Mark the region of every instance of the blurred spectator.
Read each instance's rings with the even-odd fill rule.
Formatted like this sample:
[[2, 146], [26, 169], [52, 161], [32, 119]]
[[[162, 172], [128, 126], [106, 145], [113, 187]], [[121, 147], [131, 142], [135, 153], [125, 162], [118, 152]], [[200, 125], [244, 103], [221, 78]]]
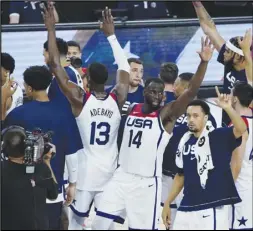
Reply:
[[119, 2], [118, 7], [118, 9], [127, 9], [128, 11], [128, 20], [145, 19], [153, 19], [168, 18], [169, 14], [166, 3], [161, 1], [130, 1], [128, 2]]
[[[41, 12], [43, 11], [44, 1], [11, 1], [10, 4], [9, 19], [9, 23], [12, 24], [20, 24], [18, 23], [28, 24], [43, 23], [43, 18]], [[56, 22], [59, 22], [59, 19], [58, 14], [55, 8], [54, 9], [54, 14]]]

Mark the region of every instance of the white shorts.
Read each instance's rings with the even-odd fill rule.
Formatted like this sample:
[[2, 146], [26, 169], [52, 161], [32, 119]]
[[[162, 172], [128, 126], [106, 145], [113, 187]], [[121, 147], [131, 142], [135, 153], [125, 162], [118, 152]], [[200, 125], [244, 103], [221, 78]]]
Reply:
[[161, 179], [156, 177], [147, 178], [123, 172], [123, 170], [119, 167], [116, 171], [113, 177], [105, 189], [101, 199], [93, 225], [92, 230], [107, 230], [110, 224], [109, 219], [114, 220], [121, 216], [125, 212], [128, 219], [129, 229], [140, 229], [151, 230], [158, 229], [160, 214], [161, 190]]
[[96, 209], [101, 198], [102, 192], [92, 192], [83, 190], [79, 190], [77, 189], [76, 191], [75, 198], [70, 206], [71, 209], [76, 216], [84, 218], [89, 216], [89, 213], [94, 200], [94, 205]]
[[253, 209], [252, 190], [245, 190], [247, 191], [239, 192], [240, 197], [242, 200], [242, 202], [236, 204], [231, 206], [230, 209], [229, 218], [230, 228], [233, 229], [253, 229], [253, 221], [252, 223]]
[[174, 223], [173, 230], [229, 230], [228, 211], [228, 206], [223, 206], [204, 210], [188, 212], [178, 211], [177, 212], [176, 217]]

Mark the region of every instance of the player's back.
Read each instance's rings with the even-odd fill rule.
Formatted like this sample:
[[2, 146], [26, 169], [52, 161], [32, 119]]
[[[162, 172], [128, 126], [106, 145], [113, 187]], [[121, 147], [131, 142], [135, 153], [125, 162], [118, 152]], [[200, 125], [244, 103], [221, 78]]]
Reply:
[[117, 140], [119, 126], [121, 117], [119, 108], [117, 103], [117, 99], [115, 93], [110, 93], [105, 97], [101, 99], [97, 98], [93, 93], [88, 93], [84, 95], [84, 105], [80, 114], [76, 119], [84, 148], [83, 152], [84, 155], [80, 156], [78, 184], [78, 189], [84, 189], [94, 191], [98, 191], [103, 190], [104, 185], [111, 177], [117, 166], [117, 159], [118, 155]]
[[126, 172], [135, 174], [146, 177], [161, 176], [162, 174], [162, 164], [163, 154], [166, 146], [171, 136], [164, 129], [162, 123], [160, 119], [159, 111], [155, 111], [149, 114], [142, 114], [142, 108], [143, 104], [136, 104], [132, 110], [127, 118], [124, 130], [124, 134], [122, 143], [120, 151], [119, 162], [120, 165]]
[[239, 175], [236, 181], [236, 186], [238, 191], [244, 191], [250, 189], [252, 190], [252, 172], [253, 152], [253, 140], [252, 142], [253, 136], [252, 134], [253, 130], [253, 116], [251, 117], [241, 116], [245, 119], [243, 120], [247, 120], [248, 126], [248, 133], [249, 131], [248, 139], [246, 145], [244, 156], [242, 162], [241, 170]]

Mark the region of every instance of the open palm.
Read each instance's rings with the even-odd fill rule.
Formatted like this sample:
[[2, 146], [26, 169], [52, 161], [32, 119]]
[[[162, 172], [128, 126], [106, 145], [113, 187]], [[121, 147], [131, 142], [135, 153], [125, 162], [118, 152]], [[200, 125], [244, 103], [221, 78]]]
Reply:
[[202, 61], [208, 62], [212, 57], [214, 49], [214, 47], [211, 42], [208, 38], [207, 36], [205, 40], [202, 36], [201, 41], [201, 51], [197, 51], [197, 52], [199, 55]]

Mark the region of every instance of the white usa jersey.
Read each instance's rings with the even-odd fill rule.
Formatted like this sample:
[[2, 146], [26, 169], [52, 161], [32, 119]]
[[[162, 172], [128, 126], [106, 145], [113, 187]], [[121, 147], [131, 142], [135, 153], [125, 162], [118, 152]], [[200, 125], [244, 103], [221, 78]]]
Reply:
[[127, 118], [126, 123], [124, 128], [124, 132], [119, 158], [119, 163], [123, 170], [130, 173], [146, 177], [162, 176], [162, 167], [163, 155], [165, 148], [169, 141], [172, 135], [167, 133], [164, 129], [160, 118], [159, 111], [155, 111], [149, 114], [142, 114], [142, 108], [143, 104], [136, 104], [132, 110]]
[[252, 142], [253, 137], [252, 132], [253, 134], [253, 117], [250, 117], [242, 116], [248, 127], [248, 139], [246, 145], [245, 151], [243, 159], [240, 173], [236, 181], [236, 185], [238, 192], [240, 191], [244, 191], [250, 189], [252, 190], [252, 181], [253, 181], [252, 176], [252, 172], [253, 152], [253, 140]]
[[83, 145], [83, 153], [79, 154], [78, 178], [77, 183], [77, 188], [81, 190], [96, 191], [103, 191], [103, 188], [112, 176], [117, 166], [118, 154], [117, 139], [119, 126], [121, 117], [117, 102], [116, 95], [112, 93], [108, 94], [108, 96], [102, 99], [97, 99], [91, 92], [84, 95], [84, 105], [81, 113], [76, 119]]

